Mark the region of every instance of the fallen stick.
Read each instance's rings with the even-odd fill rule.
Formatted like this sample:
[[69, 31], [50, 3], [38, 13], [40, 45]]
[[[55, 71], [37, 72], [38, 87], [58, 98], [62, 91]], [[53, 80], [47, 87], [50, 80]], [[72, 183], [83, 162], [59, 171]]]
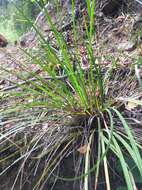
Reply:
[[[39, 79], [35, 78], [31, 78], [33, 79], [29, 79], [29, 80], [18, 83], [15, 85], [10, 86], [2, 89], [1, 91], [0, 89], [0, 92], [3, 92], [15, 89], [23, 85], [27, 84], [31, 82], [37, 81]], [[52, 80], [57, 79], [58, 80], [62, 80], [68, 77], [65, 75], [63, 76], [58, 76], [54, 77], [48, 76], [43, 78], [43, 79], [48, 80]]]

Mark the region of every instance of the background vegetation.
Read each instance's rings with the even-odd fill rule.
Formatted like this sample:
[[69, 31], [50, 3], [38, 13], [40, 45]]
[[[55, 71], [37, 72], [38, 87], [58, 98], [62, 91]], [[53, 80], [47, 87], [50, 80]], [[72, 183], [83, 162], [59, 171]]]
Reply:
[[5, 0], [7, 1], [1, 1], [0, 6], [0, 33], [4, 35], [9, 41], [13, 41], [17, 39], [17, 38], [29, 29], [29, 24], [24, 21], [16, 7], [17, 7], [23, 11], [25, 15], [27, 15], [30, 19], [34, 20], [37, 15], [39, 11], [36, 5], [36, 4], [29, 0], [15, 0], [11, 1]]

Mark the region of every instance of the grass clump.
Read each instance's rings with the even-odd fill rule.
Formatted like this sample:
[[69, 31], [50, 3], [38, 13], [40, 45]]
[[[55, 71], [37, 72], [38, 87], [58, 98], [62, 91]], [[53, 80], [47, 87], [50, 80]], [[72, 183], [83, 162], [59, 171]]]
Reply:
[[[17, 91], [12, 89], [6, 97], [3, 91], [4, 97], [2, 100], [3, 106], [0, 111], [2, 119], [1, 125], [7, 125], [6, 131], [1, 132], [0, 141], [2, 145], [1, 153], [3, 153], [0, 163], [6, 163], [7, 166], [1, 171], [0, 176], [4, 175], [14, 164], [19, 163], [19, 169], [12, 185], [13, 190], [20, 177], [20, 181], [21, 189], [27, 179], [34, 175], [34, 179], [32, 185], [32, 189], [43, 189], [46, 184], [48, 189], [55, 184], [57, 179], [65, 182], [69, 182], [73, 181], [75, 187], [79, 182], [79, 186], [85, 190], [88, 190], [93, 188], [97, 190], [100, 186], [99, 184], [101, 180], [105, 181], [103, 188], [110, 190], [112, 186], [110, 163], [113, 158], [120, 163], [122, 179], [122, 183], [128, 190], [132, 190], [137, 186], [133, 172], [126, 157], [130, 157], [138, 171], [138, 175], [142, 177], [142, 168], [141, 147], [139, 141], [135, 136], [128, 118], [125, 118], [125, 110], [133, 104], [134, 108], [142, 105], [140, 92], [141, 90], [136, 80], [134, 74], [130, 69], [126, 70], [110, 67], [109, 69], [100, 67], [99, 62], [95, 57], [93, 45], [94, 29], [94, 15], [95, 1], [86, 0], [86, 6], [87, 12], [85, 26], [85, 33], [86, 39], [82, 39], [80, 47], [77, 43], [78, 33], [74, 10], [74, 1], [72, 0], [72, 26], [73, 30], [72, 49], [68, 44], [61, 32], [59, 32], [53, 23], [46, 8], [44, 10], [45, 17], [55, 39], [56, 43], [56, 48], [52, 46], [52, 42], [47, 42], [37, 25], [34, 25], [30, 19], [25, 18], [30, 25], [35, 29], [40, 41], [40, 53], [34, 54], [28, 50], [23, 50], [31, 62], [40, 68], [42, 74], [40, 75], [28, 70], [28, 66], [24, 64], [20, 65], [25, 71], [31, 75], [32, 79], [17, 76], [25, 82], [17, 84]], [[62, 175], [60, 168], [67, 156], [74, 154], [75, 169], [67, 175]], [[6, 105], [7, 97], [14, 101], [10, 105]], [[5, 152], [12, 148], [13, 152], [5, 156]], [[25, 179], [23, 172], [28, 168]], [[39, 5], [41, 11], [44, 6], [43, 1], [43, 6]], [[5, 148], [6, 143], [10, 145]], [[43, 169], [38, 170], [39, 166]], [[52, 181], [52, 185], [48, 183]]]

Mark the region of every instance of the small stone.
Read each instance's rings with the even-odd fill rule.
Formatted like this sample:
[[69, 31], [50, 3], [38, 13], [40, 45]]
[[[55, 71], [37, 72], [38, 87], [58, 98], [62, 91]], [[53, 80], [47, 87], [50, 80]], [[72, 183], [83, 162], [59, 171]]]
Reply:
[[118, 45], [117, 49], [123, 51], [132, 51], [136, 49], [136, 43], [129, 41], [125, 42], [123, 42]]

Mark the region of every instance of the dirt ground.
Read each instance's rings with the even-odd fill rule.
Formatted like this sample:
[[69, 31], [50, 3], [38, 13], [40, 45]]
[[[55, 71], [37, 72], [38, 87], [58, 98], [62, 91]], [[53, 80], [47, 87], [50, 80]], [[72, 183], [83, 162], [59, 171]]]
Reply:
[[[114, 63], [123, 67], [129, 67], [135, 63], [135, 61], [142, 57], [142, 42], [136, 39], [135, 35], [142, 35], [140, 34], [134, 34], [133, 36], [134, 31], [133, 27], [138, 23], [138, 30], [141, 30], [142, 21], [139, 23], [139, 13], [134, 15], [126, 15], [122, 13], [121, 15], [116, 18], [107, 18], [105, 17], [96, 19], [94, 29], [95, 27], [96, 34], [94, 38], [94, 54], [97, 60], [102, 66], [109, 67]], [[25, 55], [21, 48], [32, 49], [36, 47], [38, 43], [37, 36], [32, 31], [23, 35], [18, 41], [18, 45], [10, 44], [4, 48], [0, 48], [0, 91], [8, 86], [12, 85], [11, 81], [18, 81], [19, 79], [15, 76], [9, 73], [4, 71], [4, 69], [8, 69], [9, 71], [13, 71], [14, 73], [23, 72], [22, 67], [22, 63], [27, 64], [28, 68], [37, 72], [39, 68], [32, 64], [32, 60], [28, 65], [26, 62]], [[44, 35], [50, 38], [53, 44], [54, 44], [51, 32], [46, 31]], [[20, 46], [20, 40], [24, 38], [24, 47]], [[64, 31], [64, 36], [67, 37], [69, 29], [68, 31]], [[80, 33], [83, 32], [83, 28], [81, 26], [79, 29]], [[78, 45], [79, 50], [81, 47], [81, 45]], [[136, 38], [142, 38], [140, 36]]]

